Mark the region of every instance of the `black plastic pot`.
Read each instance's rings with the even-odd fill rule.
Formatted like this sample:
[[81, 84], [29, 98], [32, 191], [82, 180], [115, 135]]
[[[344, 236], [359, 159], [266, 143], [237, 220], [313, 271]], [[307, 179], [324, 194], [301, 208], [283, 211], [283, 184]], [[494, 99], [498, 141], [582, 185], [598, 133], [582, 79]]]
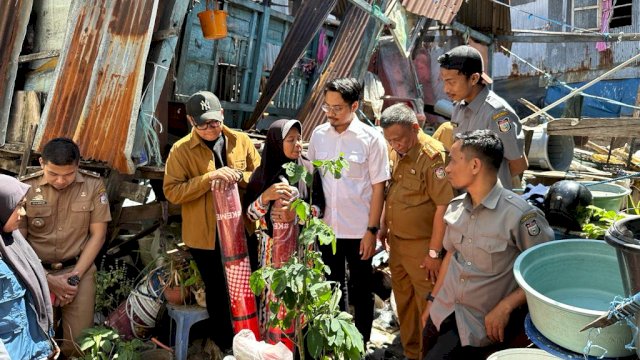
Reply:
[[605, 235], [605, 241], [616, 249], [617, 256], [625, 290], [625, 296], [632, 296], [640, 291], [640, 216], [631, 216], [614, 223], [607, 231]]

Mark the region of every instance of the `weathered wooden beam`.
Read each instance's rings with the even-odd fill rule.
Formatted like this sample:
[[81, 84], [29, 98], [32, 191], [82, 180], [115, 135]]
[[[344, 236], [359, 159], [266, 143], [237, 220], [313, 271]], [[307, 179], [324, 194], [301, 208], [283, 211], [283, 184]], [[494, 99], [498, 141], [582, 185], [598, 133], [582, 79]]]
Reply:
[[125, 181], [123, 181], [119, 187], [119, 193], [122, 198], [126, 198], [139, 203], [144, 203], [149, 195], [151, 188], [147, 186]]
[[488, 45], [493, 43], [492, 37], [473, 29], [466, 25], [460, 23], [455, 21], [450, 25], [452, 29], [462, 33], [468, 33], [470, 37], [476, 40]]
[[45, 59], [49, 58], [58, 57], [60, 54], [60, 50], [46, 50], [48, 51], [44, 51], [36, 53], [25, 55], [19, 56], [18, 61], [20, 63], [31, 62], [37, 60]]
[[172, 28], [165, 29], [154, 32], [152, 36], [152, 42], [155, 42], [165, 40], [173, 37], [177, 37], [180, 33], [180, 29], [176, 27], [172, 27]]
[[396, 25], [395, 22], [390, 19], [386, 16], [382, 12], [375, 9], [368, 3], [363, 0], [348, 0], [353, 4], [364, 11], [365, 11], [375, 18], [394, 30]]
[[559, 118], [547, 124], [547, 133], [551, 135], [586, 136], [628, 137], [640, 137], [640, 118], [622, 118], [584, 118], [580, 120], [573, 118]]
[[610, 34], [607, 36], [601, 34], [591, 33], [563, 32], [538, 30], [512, 30], [513, 35], [496, 35], [495, 37], [496, 41], [525, 42], [592, 42], [603, 41], [607, 42], [628, 41], [640, 41], [640, 33], [628, 33]]
[[[144, 221], [150, 221], [162, 219], [162, 204], [158, 202], [153, 202], [153, 203], [137, 206], [127, 207], [123, 207], [119, 219], [120, 223], [136, 223]], [[168, 208], [168, 216], [181, 214], [181, 206], [169, 203]]]

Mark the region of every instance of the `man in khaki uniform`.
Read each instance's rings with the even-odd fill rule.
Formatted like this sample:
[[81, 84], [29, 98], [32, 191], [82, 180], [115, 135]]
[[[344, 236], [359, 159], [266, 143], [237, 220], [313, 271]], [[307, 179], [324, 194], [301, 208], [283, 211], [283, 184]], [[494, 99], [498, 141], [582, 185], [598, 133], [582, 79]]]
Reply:
[[190, 248], [190, 252], [198, 267], [205, 285], [207, 309], [212, 320], [212, 338], [223, 351], [231, 348], [233, 335], [226, 283], [216, 232], [216, 217], [213, 203], [212, 186], [223, 187], [237, 182], [241, 192], [241, 196], [251, 174], [260, 164], [260, 156], [248, 136], [242, 132], [234, 131], [223, 125], [224, 115], [218, 98], [210, 92], [201, 91], [192, 95], [186, 103], [187, 119], [193, 128], [191, 132], [173, 145], [166, 163], [163, 189], [166, 197], [170, 202], [181, 205], [182, 217], [182, 240]]
[[522, 330], [526, 311], [526, 300], [524, 292], [517, 284], [513, 272], [513, 265], [518, 255], [530, 247], [553, 239], [554, 234], [542, 212], [512, 192], [504, 188], [498, 178], [498, 170], [502, 164], [504, 150], [502, 142], [497, 134], [489, 130], [477, 130], [456, 135], [446, 170], [448, 178], [454, 188], [466, 189], [466, 193], [454, 198], [448, 206], [444, 219], [447, 225], [443, 243], [447, 253], [442, 263], [440, 273], [422, 317], [425, 327], [426, 360], [455, 359], [484, 359], [490, 354], [507, 347], [510, 341]]
[[436, 279], [443, 255], [442, 250], [442, 239], [445, 229], [443, 218], [446, 208], [453, 195], [453, 191], [446, 178], [444, 159], [444, 149], [442, 144], [421, 131], [414, 112], [404, 104], [396, 104], [386, 109], [382, 114], [381, 124], [386, 139], [394, 150], [389, 152], [391, 170], [391, 180], [387, 189], [383, 226], [380, 235], [383, 241], [387, 238], [390, 250], [389, 262], [393, 289], [400, 323], [400, 335], [406, 359], [419, 359], [421, 348], [422, 330], [419, 317], [426, 305], [426, 297]]
[[61, 320], [64, 341], [61, 345], [63, 355], [70, 356], [75, 352], [73, 342], [84, 329], [92, 326], [95, 300], [95, 268], [94, 261], [104, 242], [108, 223], [111, 219], [108, 201], [104, 185], [98, 174], [78, 169], [80, 155], [78, 146], [71, 140], [66, 138], [56, 138], [46, 144], [39, 160], [42, 170], [20, 179], [31, 187], [26, 196], [26, 216], [22, 220], [20, 229], [42, 262], [46, 272], [49, 288], [54, 297], [53, 303], [56, 320]]

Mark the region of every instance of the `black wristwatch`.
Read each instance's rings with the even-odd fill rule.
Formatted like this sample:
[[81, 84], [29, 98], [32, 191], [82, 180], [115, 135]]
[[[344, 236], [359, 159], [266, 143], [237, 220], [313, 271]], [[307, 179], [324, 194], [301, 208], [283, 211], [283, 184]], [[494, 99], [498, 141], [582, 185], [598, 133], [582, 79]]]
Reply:
[[379, 230], [379, 227], [375, 226], [369, 226], [371, 227], [367, 227], [367, 231], [368, 231], [374, 235], [378, 235], [377, 234]]
[[429, 301], [433, 302], [435, 299], [435, 297], [431, 294], [433, 293], [429, 292], [426, 297], [426, 300]]

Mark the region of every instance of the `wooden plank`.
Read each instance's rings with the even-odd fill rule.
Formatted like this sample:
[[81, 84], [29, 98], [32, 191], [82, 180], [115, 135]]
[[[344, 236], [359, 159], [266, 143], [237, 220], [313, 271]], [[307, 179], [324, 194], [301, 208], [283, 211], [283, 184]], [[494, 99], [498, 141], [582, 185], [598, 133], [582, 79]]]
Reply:
[[151, 188], [147, 186], [125, 181], [123, 181], [119, 187], [119, 193], [121, 197], [140, 203], [144, 203], [149, 195]]
[[630, 41], [640, 41], [640, 33], [616, 34], [612, 34], [609, 38], [602, 35], [583, 33], [552, 33], [546, 32], [544, 33], [529, 35], [495, 35], [495, 41], [500, 42], [507, 42], [520, 43], [524, 42], [529, 43], [554, 43], [577, 42], [594, 42], [603, 41], [607, 42]]
[[19, 56], [18, 61], [20, 63], [31, 62], [37, 60], [45, 59], [49, 58], [58, 57], [60, 54], [60, 50], [47, 50], [49, 51], [44, 51], [36, 53], [25, 55]]
[[[153, 202], [153, 203], [137, 206], [127, 207], [123, 207], [120, 216], [120, 223], [136, 223], [144, 221], [149, 221], [162, 219], [162, 204], [159, 202]], [[181, 206], [169, 203], [168, 208], [169, 216], [181, 214]]]
[[9, 143], [24, 143], [28, 141], [28, 133], [31, 126], [38, 125], [40, 118], [40, 108], [41, 110], [39, 95], [34, 91], [16, 91], [14, 97], [14, 101], [7, 130], [6, 141]]
[[31, 157], [33, 143], [35, 136], [36, 130], [38, 126], [35, 124], [30, 126], [27, 138], [26, 145], [24, 148], [23, 154], [21, 158], [21, 163], [19, 172], [17, 176], [23, 176], [26, 174], [27, 166], [29, 165]]
[[364, 11], [368, 13], [373, 17], [391, 28], [391, 29], [395, 29], [396, 23], [377, 10], [376, 12], [371, 5], [363, 0], [348, 0], [352, 3]]
[[640, 118], [584, 118], [580, 120], [568, 118], [559, 118], [547, 124], [547, 132], [551, 135], [590, 136], [624, 137], [640, 137]]

